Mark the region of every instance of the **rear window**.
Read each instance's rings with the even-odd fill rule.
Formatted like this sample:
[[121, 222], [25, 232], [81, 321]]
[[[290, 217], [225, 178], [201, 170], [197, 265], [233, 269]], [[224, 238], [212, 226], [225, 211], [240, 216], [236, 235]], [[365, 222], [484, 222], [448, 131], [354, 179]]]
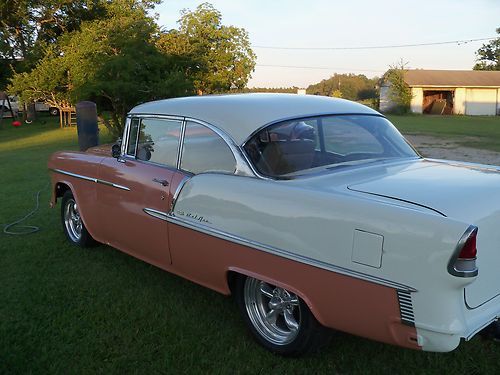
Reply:
[[271, 125], [255, 134], [245, 145], [245, 150], [257, 171], [265, 176], [274, 177], [283, 177], [306, 173], [312, 170], [333, 167], [339, 165], [360, 164], [377, 160], [408, 157], [419, 157], [416, 153], [392, 124], [385, 118], [378, 116], [356, 115], [341, 115], [337, 116], [324, 116], [286, 121]]

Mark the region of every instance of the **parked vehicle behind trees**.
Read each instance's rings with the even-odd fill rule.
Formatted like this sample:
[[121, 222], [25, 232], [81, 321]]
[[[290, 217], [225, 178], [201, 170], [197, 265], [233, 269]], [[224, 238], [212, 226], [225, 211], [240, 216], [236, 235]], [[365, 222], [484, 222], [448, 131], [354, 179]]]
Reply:
[[[47, 112], [51, 115], [56, 117], [59, 113], [59, 111], [57, 107], [50, 106], [47, 104], [43, 102], [35, 101], [34, 103], [36, 112]], [[16, 96], [9, 96], [9, 100], [11, 105], [12, 110], [17, 113], [19, 112], [23, 112], [24, 110], [23, 106], [20, 102], [18, 97]]]

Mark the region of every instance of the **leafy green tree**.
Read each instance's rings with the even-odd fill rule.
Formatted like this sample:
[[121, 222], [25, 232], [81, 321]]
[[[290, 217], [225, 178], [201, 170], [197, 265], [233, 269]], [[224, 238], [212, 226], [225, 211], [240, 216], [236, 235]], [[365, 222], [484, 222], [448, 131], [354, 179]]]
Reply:
[[309, 94], [328, 96], [332, 96], [340, 94], [342, 98], [353, 100], [361, 100], [376, 97], [375, 86], [378, 78], [368, 79], [365, 75], [347, 74], [339, 74], [335, 73], [333, 76], [316, 84], [311, 85], [306, 89]]
[[245, 87], [255, 66], [256, 56], [251, 48], [247, 32], [241, 28], [222, 25], [222, 14], [209, 3], [202, 3], [195, 11], [183, 10], [179, 22], [179, 29], [162, 33], [158, 41], [158, 47], [167, 54], [178, 56], [186, 71], [193, 79], [195, 87], [200, 94], [206, 94], [226, 92], [232, 90], [240, 90]]
[[405, 83], [405, 74], [407, 70], [406, 65], [408, 65], [401, 60], [400, 62], [390, 67], [390, 69], [385, 73], [384, 78], [390, 85], [389, 92], [389, 99], [394, 105], [391, 111], [392, 112], [400, 114], [409, 113], [412, 98], [411, 88]]
[[342, 98], [343, 96], [342, 92], [338, 89], [336, 90], [334, 90], [331, 94], [332, 97], [338, 98]]
[[138, 103], [156, 99], [189, 94], [193, 93], [192, 83], [178, 66], [175, 57], [165, 55], [156, 48], [155, 43], [157, 27], [152, 18], [148, 16], [147, 9], [130, 0], [116, 0], [107, 4], [108, 19], [83, 22], [79, 30], [61, 36], [57, 44], [46, 49], [45, 55], [31, 72], [16, 74], [13, 78], [10, 91], [20, 93], [22, 101], [41, 100], [59, 108], [68, 104], [83, 100], [93, 100], [99, 103], [98, 109], [110, 109], [111, 117], [102, 117], [106, 125], [117, 135], [121, 133], [126, 113]]
[[100, 0], [1, 0], [0, 5], [0, 88], [4, 87], [5, 83], [14, 71], [19, 72], [30, 71], [46, 53], [46, 49], [52, 45], [56, 45], [60, 36], [80, 29], [82, 22], [107, 19], [110, 7], [113, 3], [122, 4], [122, 7], [135, 7], [149, 10], [161, 0], [120, 0], [116, 1]]
[[[499, 37], [483, 45], [476, 53], [477, 58], [477, 62], [473, 68], [475, 70], [492, 70], [496, 71], [500, 70], [500, 37]], [[496, 28], [496, 32], [500, 35], [500, 28]]]

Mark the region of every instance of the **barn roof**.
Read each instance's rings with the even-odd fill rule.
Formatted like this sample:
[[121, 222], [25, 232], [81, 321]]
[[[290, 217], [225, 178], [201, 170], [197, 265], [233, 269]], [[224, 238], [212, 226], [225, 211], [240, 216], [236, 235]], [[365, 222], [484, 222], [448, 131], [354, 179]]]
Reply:
[[486, 71], [464, 70], [425, 70], [418, 69], [414, 70], [409, 70], [405, 72], [405, 81], [410, 87], [429, 86], [460, 87], [500, 87], [500, 71]]
[[264, 125], [280, 120], [318, 115], [335, 114], [377, 114], [379, 113], [363, 105], [354, 102], [341, 99], [309, 95], [258, 93], [253, 94], [241, 94], [219, 95], [198, 96], [161, 100], [142, 104], [132, 109], [129, 114], [153, 114], [189, 117], [205, 121], [214, 125], [226, 132], [237, 144], [241, 144], [255, 131]]

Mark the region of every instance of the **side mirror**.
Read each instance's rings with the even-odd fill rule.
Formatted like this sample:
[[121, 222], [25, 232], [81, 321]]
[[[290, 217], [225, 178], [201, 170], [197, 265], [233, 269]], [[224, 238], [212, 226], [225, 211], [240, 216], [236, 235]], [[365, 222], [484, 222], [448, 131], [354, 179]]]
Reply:
[[112, 156], [115, 158], [119, 158], [121, 155], [121, 146], [118, 144], [113, 144], [112, 149]]

